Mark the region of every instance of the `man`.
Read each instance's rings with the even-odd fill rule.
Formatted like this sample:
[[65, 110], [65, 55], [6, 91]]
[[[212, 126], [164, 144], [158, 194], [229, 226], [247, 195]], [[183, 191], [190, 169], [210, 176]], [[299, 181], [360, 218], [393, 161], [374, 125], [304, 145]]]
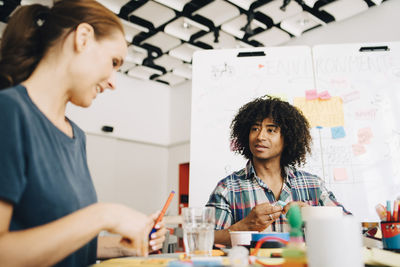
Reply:
[[325, 188], [322, 180], [316, 176], [296, 169], [296, 165], [300, 166], [305, 163], [307, 151], [310, 154], [310, 145], [312, 141], [307, 120], [297, 108], [284, 101], [269, 96], [262, 98], [258, 98], [240, 108], [231, 125], [231, 138], [233, 150], [248, 159], [247, 166], [243, 169], [233, 173], [220, 181], [210, 197], [207, 206], [216, 207], [215, 243], [230, 245], [230, 238], [229, 231], [262, 231], [268, 228], [273, 231], [285, 231], [286, 222], [285, 215], [291, 204], [296, 203], [301, 206], [341, 206], [344, 212], [349, 214], [336, 200], [335, 196]]

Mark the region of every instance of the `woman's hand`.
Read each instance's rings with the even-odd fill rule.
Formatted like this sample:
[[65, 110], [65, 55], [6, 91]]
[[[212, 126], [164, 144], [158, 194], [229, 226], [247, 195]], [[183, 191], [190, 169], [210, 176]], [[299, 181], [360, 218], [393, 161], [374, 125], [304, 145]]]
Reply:
[[[149, 250], [150, 252], [154, 252], [162, 248], [163, 243], [165, 240], [165, 235], [167, 231], [164, 221], [163, 220], [160, 222], [156, 224], [158, 225], [155, 225], [156, 232], [152, 233], [150, 237], [149, 246]], [[159, 215], [159, 212], [156, 213], [149, 216], [153, 220], [153, 224], [155, 223]]]
[[144, 256], [148, 255], [148, 236], [150, 232], [154, 222], [151, 217], [122, 205], [118, 204], [102, 204], [106, 206], [109, 211], [105, 215], [109, 217], [110, 223], [106, 230], [112, 233], [118, 234], [122, 236], [120, 243], [133, 251], [135, 255], [140, 255]]

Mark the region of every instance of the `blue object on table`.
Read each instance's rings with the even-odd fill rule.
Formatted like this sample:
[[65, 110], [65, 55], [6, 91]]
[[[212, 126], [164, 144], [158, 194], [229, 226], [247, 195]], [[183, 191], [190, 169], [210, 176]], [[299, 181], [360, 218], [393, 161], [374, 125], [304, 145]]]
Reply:
[[282, 239], [286, 241], [289, 241], [289, 233], [287, 232], [266, 232], [264, 233], [254, 233], [253, 232], [251, 241], [256, 241], [256, 242], [265, 237], [277, 237]]

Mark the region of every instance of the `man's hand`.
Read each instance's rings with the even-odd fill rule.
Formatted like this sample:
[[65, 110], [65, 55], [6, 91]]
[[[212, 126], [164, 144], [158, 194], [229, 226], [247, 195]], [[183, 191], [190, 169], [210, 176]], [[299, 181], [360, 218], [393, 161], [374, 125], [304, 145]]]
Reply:
[[244, 229], [242, 230], [257, 231], [262, 231], [274, 222], [282, 213], [282, 208], [279, 206], [273, 206], [269, 203], [261, 203], [263, 204], [256, 205], [251, 211], [248, 216], [241, 221], [242, 226]]
[[293, 201], [291, 202], [290, 202], [284, 206], [282, 213], [285, 214], [288, 212], [291, 206], [291, 205], [296, 204], [301, 208], [301, 207], [305, 207], [310, 206], [307, 203], [299, 201]]

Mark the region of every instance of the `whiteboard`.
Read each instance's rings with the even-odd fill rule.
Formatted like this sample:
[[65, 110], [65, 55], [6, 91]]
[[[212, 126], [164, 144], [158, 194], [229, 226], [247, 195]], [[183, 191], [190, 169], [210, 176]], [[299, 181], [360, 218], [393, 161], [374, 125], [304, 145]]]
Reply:
[[[230, 124], [235, 114], [241, 106], [255, 98], [266, 94], [278, 96], [299, 107], [313, 124], [311, 132], [313, 139], [312, 153], [307, 159], [307, 163], [302, 169], [317, 175], [324, 179], [328, 188], [334, 192], [340, 202], [354, 214], [360, 221], [377, 221], [374, 206], [389, 199], [394, 199], [400, 191], [400, 110], [396, 105], [400, 104], [400, 43], [377, 44], [320, 45], [312, 48], [304, 46], [294, 47], [280, 47], [222, 50], [208, 50], [196, 52], [193, 61], [192, 106], [189, 201], [190, 206], [204, 206], [219, 180], [244, 167], [246, 162], [243, 157], [232, 152], [229, 145]], [[321, 112], [320, 99], [313, 105], [305, 100], [305, 92], [314, 89], [319, 93], [328, 92], [331, 98], [322, 104], [325, 113]], [[360, 52], [359, 48], [369, 46], [389, 46], [389, 51]], [[237, 57], [242, 52], [264, 52], [264, 56]], [[335, 111], [334, 117], [329, 111]], [[323, 128], [316, 128], [317, 124]]]
[[190, 206], [203, 206], [207, 201], [210, 194], [219, 180], [227, 176], [233, 171], [243, 168], [246, 162], [242, 156], [236, 155], [230, 150], [229, 138], [230, 132], [229, 126], [237, 110], [244, 104], [257, 97], [267, 94], [287, 94], [291, 92], [301, 94], [306, 89], [314, 87], [313, 69], [312, 65], [311, 48], [305, 47], [280, 47], [257, 49], [256, 51], [263, 51], [266, 56], [254, 57], [237, 57], [240, 52], [254, 51], [253, 49], [211, 50], [199, 51], [194, 54], [193, 63], [191, 138], [189, 200]]
[[[313, 49], [316, 83], [319, 91], [328, 90], [332, 95], [339, 96], [343, 102], [344, 125], [345, 137], [333, 140], [328, 128], [323, 128], [320, 145], [314, 145], [314, 156], [322, 153], [323, 157], [309, 161], [309, 170], [322, 176], [322, 161], [324, 166], [325, 176], [330, 188], [334, 192], [338, 199], [362, 221], [377, 221], [378, 217], [374, 208], [377, 203], [383, 203], [387, 200], [394, 200], [400, 193], [400, 48], [400, 43], [389, 43], [385, 44], [359, 44], [327, 45], [315, 46]], [[389, 50], [385, 51], [380, 50], [359, 52], [361, 47], [378, 47], [387, 46]], [[347, 174], [347, 178], [343, 180], [335, 178], [334, 174], [337, 169], [344, 169]], [[314, 128], [313, 133], [314, 140], [318, 138], [318, 131]]]

